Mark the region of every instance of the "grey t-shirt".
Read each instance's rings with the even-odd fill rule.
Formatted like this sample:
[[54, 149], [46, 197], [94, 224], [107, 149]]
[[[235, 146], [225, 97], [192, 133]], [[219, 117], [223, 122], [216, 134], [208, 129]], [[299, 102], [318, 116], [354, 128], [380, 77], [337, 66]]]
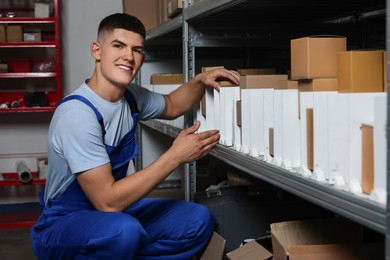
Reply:
[[[70, 95], [80, 95], [88, 99], [97, 109], [102, 114], [106, 133], [103, 140], [103, 135], [101, 127], [92, 109], [84, 103], [77, 100], [70, 100], [61, 104], [56, 110], [54, 114], [50, 125], [48, 137], [48, 150], [49, 166], [45, 189], [45, 204], [49, 199], [59, 197], [69, 186], [75, 180], [75, 174], [84, 171], [103, 165], [109, 162], [109, 157], [106, 151], [105, 144], [115, 146], [121, 139], [124, 135], [128, 133], [133, 126], [133, 121], [130, 108], [124, 98], [117, 102], [110, 102], [102, 98], [90, 89], [86, 83], [84, 83]], [[145, 120], [154, 118], [161, 114], [165, 106], [164, 98], [159, 94], [155, 93], [135, 84], [131, 84], [128, 88], [136, 100], [138, 108], [140, 112], [140, 120]]]

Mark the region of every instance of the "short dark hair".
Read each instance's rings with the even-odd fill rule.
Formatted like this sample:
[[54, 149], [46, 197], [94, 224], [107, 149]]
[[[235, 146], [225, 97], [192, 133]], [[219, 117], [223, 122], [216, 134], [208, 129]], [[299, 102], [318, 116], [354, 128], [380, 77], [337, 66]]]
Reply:
[[146, 35], [146, 31], [143, 23], [136, 17], [132, 15], [125, 13], [116, 13], [110, 15], [106, 17], [102, 20], [101, 21], [98, 28], [98, 39], [102, 32], [103, 33], [107, 32], [111, 32], [115, 29], [123, 29], [134, 32], [141, 35], [145, 40]]

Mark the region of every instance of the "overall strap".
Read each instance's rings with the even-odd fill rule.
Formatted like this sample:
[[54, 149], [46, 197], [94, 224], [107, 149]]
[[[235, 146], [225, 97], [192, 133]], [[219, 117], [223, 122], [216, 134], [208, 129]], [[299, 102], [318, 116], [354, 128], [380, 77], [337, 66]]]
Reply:
[[104, 136], [106, 132], [104, 126], [103, 118], [101, 114], [96, 108], [89, 100], [84, 97], [80, 95], [70, 95], [61, 100], [58, 106], [67, 101], [72, 100], [78, 100], [84, 103], [90, 107], [94, 112], [96, 115], [98, 121], [102, 129], [103, 135]]
[[135, 113], [139, 113], [139, 109], [138, 108], [137, 103], [132, 93], [127, 89], [126, 89], [124, 94], [125, 98], [129, 105], [131, 110], [131, 114], [134, 115]]

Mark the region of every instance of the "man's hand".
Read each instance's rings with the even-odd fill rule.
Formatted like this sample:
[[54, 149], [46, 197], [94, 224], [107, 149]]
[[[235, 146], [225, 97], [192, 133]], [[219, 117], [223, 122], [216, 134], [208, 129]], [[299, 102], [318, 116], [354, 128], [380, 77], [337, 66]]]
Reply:
[[173, 143], [171, 147], [168, 152], [172, 153], [173, 156], [181, 163], [191, 162], [199, 159], [208, 154], [211, 150], [219, 141], [220, 136], [218, 130], [211, 130], [199, 133], [194, 133], [200, 128], [200, 122], [198, 121], [192, 126], [186, 129], [182, 130]]
[[218, 84], [218, 79], [221, 80], [228, 80], [237, 85], [237, 86], [240, 85], [240, 75], [236, 71], [219, 68], [213, 70], [207, 71], [199, 74], [193, 79], [198, 80], [205, 86], [210, 86], [218, 90], [219, 90], [220, 86], [219, 82]]

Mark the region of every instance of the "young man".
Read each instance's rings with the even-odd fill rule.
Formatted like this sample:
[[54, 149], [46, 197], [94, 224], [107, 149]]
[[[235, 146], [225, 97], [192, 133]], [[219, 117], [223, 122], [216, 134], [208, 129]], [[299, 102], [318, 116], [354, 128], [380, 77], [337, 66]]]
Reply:
[[91, 44], [91, 54], [95, 60], [95, 69], [91, 78], [84, 83], [70, 95], [62, 100], [55, 112], [50, 125], [48, 141], [49, 171], [44, 193], [40, 196], [42, 213], [31, 232], [33, 249], [38, 259], [188, 259], [205, 246], [213, 232], [214, 218], [206, 208], [195, 203], [177, 200], [142, 198], [147, 194], [181, 164], [199, 159], [205, 155], [218, 143], [219, 133], [215, 130], [197, 133], [199, 122], [181, 132], [167, 151], [151, 165], [131, 175], [127, 175], [128, 164], [138, 152], [135, 136], [135, 128], [138, 120], [145, 120], [153, 118], [173, 119], [181, 115], [199, 101], [206, 86], [219, 88], [216, 78], [226, 78], [239, 85], [238, 73], [221, 69], [199, 74], [169, 95], [163, 96], [131, 83], [144, 61], [144, 50], [145, 30], [143, 25], [136, 17], [126, 14], [113, 14], [103, 19], [99, 25], [97, 41]]

